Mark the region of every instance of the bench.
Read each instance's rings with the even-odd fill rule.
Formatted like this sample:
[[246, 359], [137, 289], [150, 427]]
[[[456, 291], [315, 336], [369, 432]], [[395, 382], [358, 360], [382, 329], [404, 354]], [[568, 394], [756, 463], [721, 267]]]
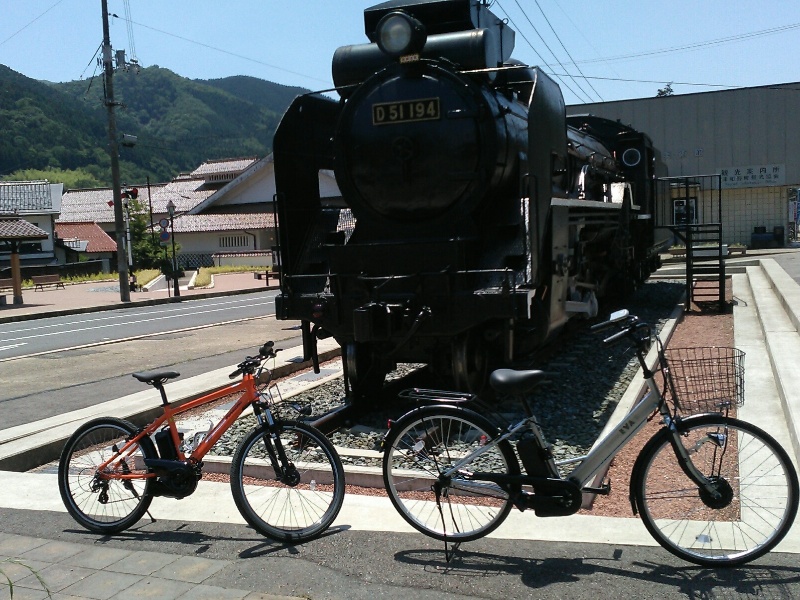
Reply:
[[0, 278], [0, 290], [5, 289], [13, 289], [13, 279], [9, 278]]
[[52, 285], [58, 288], [66, 289], [58, 274], [54, 274], [52, 275], [35, 275], [31, 277], [35, 287], [35, 291], [44, 290], [44, 285]]
[[271, 275], [274, 279], [279, 280], [279, 271], [267, 271], [263, 272], [254, 272], [254, 279], [259, 280], [265, 279], [268, 281]]

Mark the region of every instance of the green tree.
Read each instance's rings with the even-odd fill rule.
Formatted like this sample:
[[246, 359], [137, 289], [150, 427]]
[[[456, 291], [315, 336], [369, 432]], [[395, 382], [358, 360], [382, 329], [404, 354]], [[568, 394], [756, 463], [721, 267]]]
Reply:
[[672, 96], [674, 93], [671, 82], [664, 87], [658, 90], [656, 96], [657, 97], [661, 97]]
[[[135, 267], [140, 268], [161, 268], [165, 253], [164, 247], [160, 245], [157, 232], [150, 229], [149, 214], [140, 201], [136, 200], [129, 200], [131, 241]], [[171, 247], [167, 249], [169, 255]]]
[[50, 168], [46, 169], [29, 169], [17, 170], [2, 178], [2, 180], [9, 181], [18, 181], [47, 180], [52, 183], [62, 183], [68, 189], [96, 188], [102, 186], [102, 182], [90, 172], [83, 168], [68, 170], [57, 168]]

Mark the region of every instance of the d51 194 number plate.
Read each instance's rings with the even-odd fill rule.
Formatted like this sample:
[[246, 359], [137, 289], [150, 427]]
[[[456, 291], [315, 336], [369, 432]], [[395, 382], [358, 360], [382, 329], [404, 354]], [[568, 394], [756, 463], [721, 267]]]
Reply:
[[440, 103], [439, 98], [430, 98], [426, 99], [396, 102], [377, 103], [372, 106], [373, 125], [381, 125], [403, 123], [408, 122], [438, 120], [440, 117]]

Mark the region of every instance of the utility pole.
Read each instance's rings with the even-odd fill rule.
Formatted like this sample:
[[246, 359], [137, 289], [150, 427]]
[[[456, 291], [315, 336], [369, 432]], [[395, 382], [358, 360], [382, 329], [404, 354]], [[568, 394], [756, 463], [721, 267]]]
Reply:
[[119, 158], [115, 114], [116, 103], [114, 99], [112, 49], [110, 41], [107, 0], [101, 0], [103, 27], [103, 36], [102, 57], [104, 68], [105, 90], [105, 102], [108, 114], [109, 152], [111, 161], [112, 177], [112, 188], [114, 207], [115, 229], [117, 248], [117, 265], [119, 274], [120, 292], [120, 298], [122, 302], [130, 302], [130, 292], [128, 268], [125, 246], [125, 231], [121, 193]]

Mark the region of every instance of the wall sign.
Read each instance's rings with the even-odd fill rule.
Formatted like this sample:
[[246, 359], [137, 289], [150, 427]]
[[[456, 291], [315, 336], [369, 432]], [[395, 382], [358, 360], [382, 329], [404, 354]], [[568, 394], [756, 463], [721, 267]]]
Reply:
[[748, 188], [770, 186], [780, 186], [785, 185], [785, 164], [772, 164], [768, 165], [755, 165], [720, 168], [716, 169], [721, 176], [721, 185], [723, 189]]

